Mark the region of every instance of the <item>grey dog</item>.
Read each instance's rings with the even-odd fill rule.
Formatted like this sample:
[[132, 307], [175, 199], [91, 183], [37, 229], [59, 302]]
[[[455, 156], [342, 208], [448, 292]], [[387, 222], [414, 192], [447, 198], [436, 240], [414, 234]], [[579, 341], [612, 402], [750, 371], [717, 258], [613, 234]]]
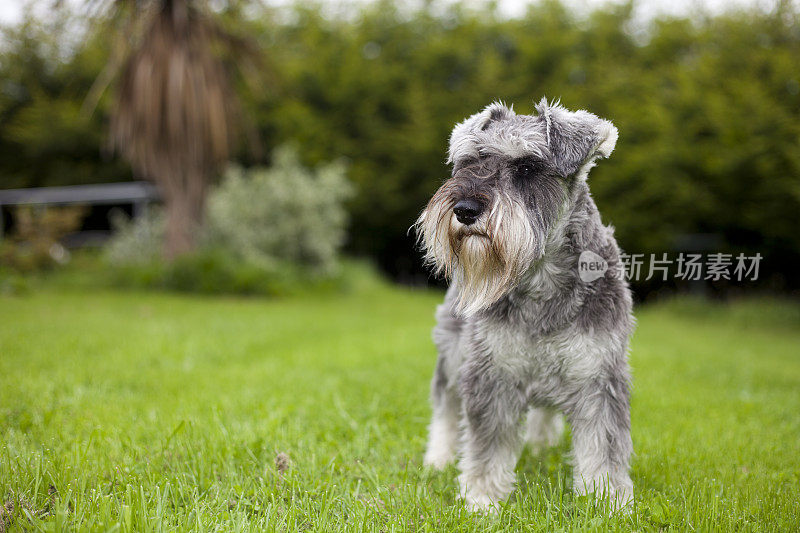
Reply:
[[[572, 427], [574, 491], [608, 498], [615, 507], [627, 506], [634, 496], [628, 465], [632, 451], [629, 406], [630, 376], [626, 349], [634, 324], [630, 291], [623, 275], [613, 229], [603, 225], [587, 184], [587, 176], [597, 159], [610, 156], [619, 134], [613, 124], [585, 111], [572, 112], [544, 99], [536, 105], [538, 115], [517, 115], [502, 103], [493, 104], [454, 127], [450, 140], [448, 163], [453, 163], [452, 175], [433, 196], [415, 224], [427, 263], [451, 281], [443, 304], [438, 307], [433, 337], [439, 354], [432, 386], [433, 413], [424, 463], [441, 469], [459, 454], [461, 496], [470, 510], [495, 510], [514, 488], [514, 470], [523, 442], [523, 417], [527, 439], [536, 449], [557, 443], [564, 425], [562, 413]], [[580, 272], [585, 254], [606, 265], [605, 273], [586, 282]]]

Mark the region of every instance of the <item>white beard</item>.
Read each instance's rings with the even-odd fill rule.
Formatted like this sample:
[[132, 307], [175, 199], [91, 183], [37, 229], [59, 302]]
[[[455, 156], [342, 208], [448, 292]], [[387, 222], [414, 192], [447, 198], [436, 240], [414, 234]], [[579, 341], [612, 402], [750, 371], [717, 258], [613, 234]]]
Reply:
[[482, 215], [473, 225], [465, 226], [458, 222], [452, 211], [452, 202], [436, 194], [416, 222], [421, 242], [426, 252], [426, 262], [434, 266], [436, 273], [444, 275], [457, 287], [458, 295], [453, 311], [465, 318], [491, 306], [515, 287], [522, 274], [528, 269], [538, 255], [544, 243], [544, 235], [537, 235], [522, 207], [507, 196], [496, 199], [490, 210]]

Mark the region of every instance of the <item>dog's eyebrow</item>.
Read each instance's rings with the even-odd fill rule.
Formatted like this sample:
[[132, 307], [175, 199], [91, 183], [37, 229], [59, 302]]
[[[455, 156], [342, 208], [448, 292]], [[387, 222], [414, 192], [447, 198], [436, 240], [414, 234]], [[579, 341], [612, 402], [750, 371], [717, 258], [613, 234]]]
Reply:
[[458, 169], [474, 165], [479, 163], [483, 160], [487, 159], [488, 156], [484, 155], [477, 156], [466, 156], [462, 158], [458, 159], [454, 162], [454, 169]]

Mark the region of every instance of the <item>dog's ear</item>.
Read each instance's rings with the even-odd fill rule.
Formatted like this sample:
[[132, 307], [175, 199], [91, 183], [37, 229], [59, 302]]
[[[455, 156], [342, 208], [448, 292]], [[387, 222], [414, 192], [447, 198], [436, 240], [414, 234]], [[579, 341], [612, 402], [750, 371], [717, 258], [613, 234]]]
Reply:
[[477, 146], [474, 136], [476, 132], [486, 131], [492, 123], [507, 120], [515, 116], [512, 106], [507, 106], [502, 102], [498, 101], [491, 104], [478, 113], [474, 114], [455, 126], [450, 137], [448, 157], [447, 163], [453, 163], [457, 159], [469, 156], [478, 157]]
[[567, 176], [578, 175], [584, 178], [597, 159], [609, 157], [617, 142], [618, 130], [610, 121], [602, 119], [591, 113], [583, 110], [572, 112], [567, 110], [558, 103], [548, 103], [544, 97], [536, 106], [538, 114], [545, 121], [547, 143], [553, 162], [562, 175]]

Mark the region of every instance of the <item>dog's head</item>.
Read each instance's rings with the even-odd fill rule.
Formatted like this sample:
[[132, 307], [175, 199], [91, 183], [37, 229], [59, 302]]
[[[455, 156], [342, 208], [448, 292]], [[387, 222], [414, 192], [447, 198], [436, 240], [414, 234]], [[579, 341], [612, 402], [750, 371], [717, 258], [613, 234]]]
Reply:
[[576, 184], [583, 182], [596, 159], [609, 156], [617, 141], [617, 130], [611, 123], [585, 111], [572, 112], [543, 99], [536, 107], [538, 115], [518, 115], [501, 103], [495, 103], [455, 126], [450, 139], [448, 163], [453, 165], [452, 175], [433, 196], [415, 224], [426, 260], [436, 271], [452, 280], [459, 290], [456, 312], [468, 316], [493, 304], [514, 287], [522, 275], [544, 256], [547, 242], [557, 224], [568, 213]]

